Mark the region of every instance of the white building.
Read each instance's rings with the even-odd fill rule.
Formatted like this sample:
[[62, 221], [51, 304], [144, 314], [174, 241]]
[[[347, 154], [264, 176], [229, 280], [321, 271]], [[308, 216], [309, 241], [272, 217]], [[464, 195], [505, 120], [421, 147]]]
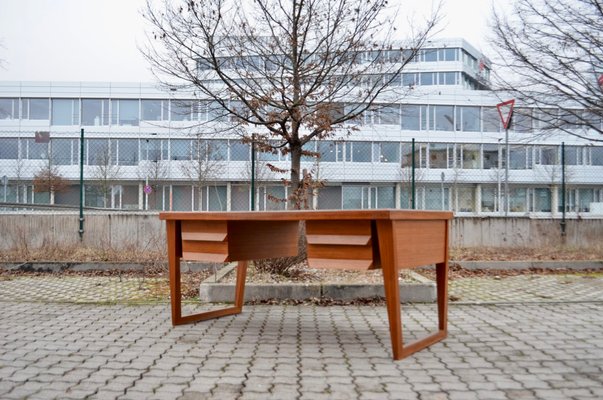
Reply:
[[[488, 90], [489, 61], [464, 40], [433, 41], [401, 75], [398, 86], [412, 88], [409, 95], [374, 112], [367, 112], [351, 136], [336, 135], [333, 140], [313, 143], [310, 149], [321, 154], [319, 161], [309, 158], [301, 164], [325, 184], [314, 192], [314, 208], [411, 208], [412, 140], [415, 148], [415, 208], [420, 209], [448, 209], [460, 215], [506, 215], [559, 216], [562, 207], [561, 182], [561, 142], [565, 143], [566, 212], [587, 216], [603, 202], [603, 143], [583, 139], [560, 132], [541, 136], [540, 122], [530, 116], [531, 110], [519, 107], [509, 132], [509, 162], [506, 170], [505, 135], [496, 106], [503, 100]], [[0, 189], [0, 202], [79, 205], [80, 135], [84, 129], [84, 194], [86, 206], [149, 210], [250, 210], [251, 147], [223, 128], [211, 103], [194, 99], [193, 94], [160, 90], [150, 84], [67, 82], [0, 82], [0, 178], [7, 177]], [[289, 165], [286, 155], [259, 153], [257, 157], [256, 209], [284, 209], [285, 204], [270, 199], [286, 197], [286, 188], [279, 182], [283, 176], [268, 170], [267, 162], [285, 170]], [[68, 186], [53, 192], [33, 183], [46, 170], [67, 179]], [[508, 170], [509, 205], [505, 211], [504, 190]]]

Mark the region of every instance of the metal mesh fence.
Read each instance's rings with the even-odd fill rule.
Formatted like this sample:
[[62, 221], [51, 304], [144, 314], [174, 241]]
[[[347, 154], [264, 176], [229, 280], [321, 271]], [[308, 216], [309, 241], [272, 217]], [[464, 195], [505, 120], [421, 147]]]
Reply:
[[[502, 142], [478, 143], [433, 142], [418, 140], [354, 140], [352, 135], [349, 140], [312, 142], [306, 146], [302, 166], [308, 176], [307, 207], [317, 209], [396, 208], [430, 210], [450, 210], [462, 215], [526, 215], [561, 216], [564, 212], [573, 215], [603, 215], [603, 145], [585, 145], [554, 143], [511, 143], [508, 147]], [[252, 146], [237, 139], [205, 139], [151, 135], [141, 137], [98, 131], [86, 131], [83, 143], [80, 131], [55, 133], [21, 132], [3, 132], [0, 141], [0, 209], [5, 210], [42, 206], [61, 207], [79, 207], [81, 200], [85, 207], [118, 210], [135, 210], [228, 211], [285, 209], [292, 192], [282, 183], [289, 175], [290, 155], [256, 152], [252, 157]], [[80, 183], [80, 163], [83, 167], [83, 179]]]

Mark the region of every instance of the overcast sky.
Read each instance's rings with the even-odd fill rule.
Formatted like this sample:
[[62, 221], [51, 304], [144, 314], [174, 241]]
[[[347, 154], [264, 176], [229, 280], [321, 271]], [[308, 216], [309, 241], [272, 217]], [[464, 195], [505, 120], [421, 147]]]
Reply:
[[[0, 0], [0, 60], [4, 61], [0, 69], [0, 80], [41, 81], [78, 81], [153, 82], [153, 77], [137, 46], [145, 43], [145, 30], [140, 11], [144, 4], [145, 0]], [[505, 0], [444, 0], [444, 20], [441, 26], [442, 32], [436, 37], [461, 37], [466, 39], [478, 49], [488, 54], [488, 45], [486, 39], [488, 32], [487, 21], [490, 15], [492, 3], [502, 4]], [[432, 2], [428, 0], [401, 0], [405, 10], [423, 14], [430, 12]]]

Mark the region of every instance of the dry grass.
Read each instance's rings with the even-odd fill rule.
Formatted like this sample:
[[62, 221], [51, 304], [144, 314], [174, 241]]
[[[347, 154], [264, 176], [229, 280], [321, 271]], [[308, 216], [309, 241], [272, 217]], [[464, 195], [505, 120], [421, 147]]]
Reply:
[[157, 249], [141, 248], [136, 246], [126, 247], [119, 249], [115, 249], [107, 247], [89, 247], [77, 245], [69, 246], [53, 246], [47, 245], [39, 248], [33, 249], [23, 247], [11, 250], [5, 250], [0, 253], [0, 262], [26, 262], [42, 261], [65, 262], [120, 262], [125, 263], [158, 264], [163, 264], [167, 262], [166, 249]]
[[584, 248], [572, 247], [551, 247], [529, 248], [452, 248], [450, 252], [450, 258], [454, 261], [553, 261], [558, 260], [562, 261], [593, 260], [603, 260], [603, 245], [600, 246]]
[[[162, 247], [152, 246], [145, 248], [133, 246], [116, 249], [108, 247], [89, 247], [77, 245], [69, 246], [53, 246], [48, 245], [35, 249], [23, 247], [0, 252], [0, 262], [23, 262], [46, 261], [69, 262], [108, 262], [139, 263], [147, 265], [159, 264], [164, 265], [167, 261], [166, 249]], [[450, 252], [451, 260], [456, 261], [517, 261], [540, 260], [603, 260], [603, 245], [597, 247], [581, 248], [574, 247], [518, 248], [451, 248]], [[291, 260], [277, 259], [277, 261], [260, 266], [259, 270], [266, 272], [275, 272], [274, 270], [286, 270], [285, 276], [298, 273], [295, 267], [300, 261], [291, 257]]]

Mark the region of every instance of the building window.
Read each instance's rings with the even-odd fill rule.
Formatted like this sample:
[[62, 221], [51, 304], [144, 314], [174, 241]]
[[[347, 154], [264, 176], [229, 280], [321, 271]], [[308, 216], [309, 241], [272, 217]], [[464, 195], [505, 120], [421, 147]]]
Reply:
[[532, 211], [537, 212], [551, 212], [551, 193], [550, 189], [546, 188], [533, 188], [534, 193], [533, 206]]
[[152, 161], [156, 162], [168, 159], [168, 146], [167, 141], [159, 139], [146, 139], [141, 141], [141, 155], [140, 159], [146, 161]]
[[19, 147], [18, 138], [0, 138], [0, 159], [10, 159], [17, 160], [19, 157], [19, 150], [18, 152]]
[[246, 185], [231, 185], [231, 211], [250, 211], [250, 186]]
[[603, 165], [603, 146], [598, 146], [600, 147], [592, 147], [590, 153], [591, 161], [591, 165], [599, 165], [599, 166]]
[[476, 144], [457, 144], [458, 158], [457, 166], [460, 165], [464, 169], [477, 169], [481, 168], [480, 155], [480, 146]]
[[401, 83], [401, 74], [395, 75], [397, 74], [384, 74], [383, 76], [384, 82], [386, 86], [395, 87], [399, 87]]
[[[426, 154], [427, 154], [427, 143], [415, 143], [414, 160], [415, 168], [426, 168], [427, 164]], [[408, 143], [403, 143], [401, 147], [402, 147], [402, 167], [412, 167], [413, 157], [412, 144]]]
[[51, 155], [52, 161], [54, 165], [76, 165], [80, 162], [78, 158], [79, 152], [78, 141], [71, 139], [51, 139]]
[[495, 212], [497, 209], [497, 192], [495, 187], [481, 187], [481, 208], [482, 212]]
[[342, 188], [339, 186], [326, 186], [319, 189], [318, 194], [318, 198], [317, 203], [318, 209], [341, 209], [342, 205]]
[[443, 48], [443, 49], [439, 49], [439, 61], [458, 61], [459, 48]]
[[451, 167], [453, 150], [452, 145], [437, 143], [431, 143], [429, 146], [429, 168], [437, 168], [444, 169], [449, 167], [449, 159]]
[[194, 116], [193, 105], [193, 101], [177, 100], [172, 99], [170, 103], [171, 105], [171, 111], [170, 113], [172, 121], [192, 121], [198, 119]]
[[424, 204], [424, 209], [429, 210], [447, 210], [450, 208], [449, 203], [449, 197], [450, 195], [448, 187], [438, 186], [440, 187], [427, 187], [423, 188]]
[[386, 163], [398, 163], [400, 159], [400, 142], [377, 142], [379, 143], [374, 143], [373, 148], [375, 152], [374, 156], [374, 160], [379, 162]]
[[456, 197], [455, 211], [460, 212], [474, 212], [475, 196], [475, 188], [468, 186], [464, 187], [460, 186], [454, 190]]
[[217, 161], [228, 161], [228, 144], [227, 140], [208, 140], [207, 142], [208, 148], [207, 153], [210, 160]]
[[579, 146], [565, 146], [565, 165], [583, 165], [583, 160], [584, 148]]
[[483, 107], [482, 110], [483, 132], [500, 132], [501, 125], [500, 116], [496, 107]]
[[542, 165], [559, 165], [558, 152], [558, 146], [539, 146], [535, 148], [535, 163]]
[[113, 140], [112, 143], [116, 143], [118, 147], [113, 153], [113, 157], [114, 161], [117, 165], [122, 165], [133, 166], [138, 164], [139, 158], [139, 143], [137, 139], [120, 139], [118, 140]]
[[454, 131], [454, 106], [447, 106], [439, 105], [437, 106], [431, 106], [431, 109], [434, 110], [435, 120], [435, 130], [442, 131]]
[[79, 99], [52, 99], [52, 119], [51, 121], [52, 125], [80, 125]]
[[421, 112], [421, 106], [417, 105], [402, 105], [401, 112], [401, 125], [403, 130], [412, 130], [416, 131], [420, 130]]
[[13, 99], [7, 98], [0, 98], [0, 119], [6, 119], [10, 120], [19, 118], [19, 110], [18, 106], [19, 104], [18, 99], [14, 98]]
[[417, 73], [403, 73], [402, 76], [402, 84], [403, 86], [412, 87], [417, 85], [419, 81]]
[[509, 212], [528, 212], [527, 201], [527, 188], [511, 188], [509, 195]]
[[372, 154], [371, 149], [371, 142], [345, 142], [346, 156], [346, 161], [351, 162], [371, 162], [371, 158]]
[[170, 141], [170, 160], [191, 160], [191, 140], [183, 140], [175, 139]]
[[287, 194], [285, 186], [267, 186], [265, 187], [261, 187], [259, 191], [260, 198], [259, 207], [259, 211], [268, 210], [266, 211], [275, 210], [285, 210], [287, 206]]
[[308, 162], [313, 163], [316, 159], [316, 141], [310, 141], [305, 143], [302, 147], [302, 151], [301, 162]]
[[531, 154], [531, 148], [526, 146], [510, 146], [509, 157], [509, 169], [531, 169], [531, 157], [528, 156]]
[[590, 212], [590, 205], [594, 200], [595, 196], [594, 195], [594, 190], [591, 188], [583, 188], [578, 190], [578, 212]]
[[436, 84], [436, 80], [435, 82], [436, 77], [435, 73], [429, 72], [423, 72], [421, 73], [420, 74], [420, 85], [423, 86], [427, 86]]
[[238, 141], [230, 141], [230, 161], [250, 161], [251, 146], [246, 143], [242, 143]]
[[88, 148], [86, 153], [88, 160], [88, 165], [109, 166], [111, 163], [109, 145], [109, 139], [87, 139]]
[[141, 100], [142, 120], [147, 121], [163, 121], [168, 120], [168, 100]]
[[176, 211], [191, 211], [193, 206], [192, 191], [193, 187], [189, 185], [171, 185], [171, 210]]
[[226, 211], [226, 186], [207, 186], [207, 211]]
[[456, 106], [456, 131], [475, 132], [480, 132], [480, 107], [470, 106]]
[[82, 125], [87, 126], [102, 126], [109, 125], [109, 100], [97, 99], [81, 99], [82, 109]]
[[49, 120], [49, 99], [22, 99], [21, 102], [22, 119], [37, 120]]
[[499, 168], [499, 154], [498, 145], [486, 144], [483, 147], [483, 169], [495, 169]]
[[438, 83], [440, 85], [457, 85], [458, 83], [458, 73], [456, 72], [439, 72], [438, 75], [439, 80]]
[[400, 105], [386, 105], [388, 106], [383, 106], [378, 109], [378, 113], [379, 117], [376, 123], [384, 125], [391, 125], [400, 126]]
[[363, 205], [368, 202], [368, 188], [361, 186], [342, 186], [342, 209], [364, 209]]
[[422, 60], [420, 61], [429, 62], [437, 62], [438, 60], [438, 50], [436, 49], [426, 49], [428, 50], [423, 50], [422, 55]]
[[[207, 121], [212, 122], [216, 122], [223, 121], [227, 120], [229, 114], [227, 110], [217, 101], [207, 102]], [[203, 122], [203, 115], [201, 115], [201, 119]], [[203, 109], [203, 107], [200, 108]]]
[[517, 132], [532, 132], [532, 110], [525, 108], [516, 108], [513, 112], [511, 128]]
[[112, 124], [117, 124], [121, 126], [139, 126], [139, 100], [134, 100], [112, 99], [111, 102], [111, 108]]
[[337, 147], [335, 142], [331, 141], [319, 141], [317, 144], [317, 151], [320, 155], [319, 161], [324, 162], [337, 162]]
[[394, 186], [379, 186], [370, 188], [371, 194], [371, 208], [376, 208], [380, 209], [387, 208], [395, 208], [395, 190]]
[[47, 160], [49, 157], [49, 143], [36, 143], [34, 139], [21, 139], [21, 159], [40, 160]]

